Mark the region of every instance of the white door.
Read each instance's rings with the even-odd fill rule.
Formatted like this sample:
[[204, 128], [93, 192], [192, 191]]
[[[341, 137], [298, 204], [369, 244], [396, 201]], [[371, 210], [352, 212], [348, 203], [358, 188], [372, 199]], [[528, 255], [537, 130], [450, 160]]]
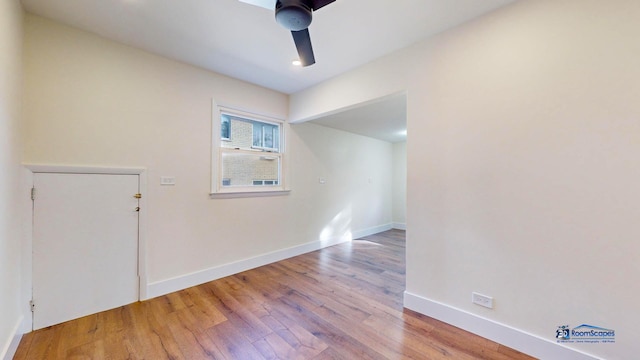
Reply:
[[34, 312], [33, 324], [34, 330], [131, 303], [139, 300], [138, 259], [138, 201], [135, 197], [139, 190], [139, 175], [75, 174], [37, 173], [33, 175], [35, 190], [33, 236], [33, 290]]

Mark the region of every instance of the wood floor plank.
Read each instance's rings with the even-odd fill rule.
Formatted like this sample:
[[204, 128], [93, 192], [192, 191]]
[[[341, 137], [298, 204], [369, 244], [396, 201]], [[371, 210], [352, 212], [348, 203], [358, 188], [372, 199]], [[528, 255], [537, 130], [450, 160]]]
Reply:
[[361, 239], [302, 255], [164, 296], [111, 310], [33, 332], [24, 336], [15, 355], [15, 360], [32, 359], [207, 359], [238, 360], [253, 359], [346, 359], [447, 359], [528, 360], [532, 357], [402, 307], [405, 284], [405, 247], [403, 231], [392, 230]]
[[223, 359], [224, 357], [222, 353], [216, 345], [206, 333], [192, 327], [176, 318], [175, 320], [169, 320], [167, 325], [172, 334], [175, 339], [180, 350], [183, 358], [188, 359], [205, 359], [216, 358]]
[[285, 297], [276, 302], [268, 304], [271, 312], [284, 321], [291, 324], [303, 322], [305, 324], [305, 328], [321, 341], [334, 348], [347, 359], [383, 359], [384, 357], [373, 349], [365, 346], [352, 337], [349, 333], [341, 329], [308, 311], [302, 307], [290, 301], [290, 299]]
[[237, 329], [242, 329], [242, 333], [252, 342], [263, 338], [272, 332], [268, 326], [261, 322], [258, 316], [242, 305], [242, 303], [224, 290], [226, 283], [220, 280], [219, 282], [207, 284], [218, 297], [220, 306], [224, 309], [223, 313], [230, 323], [232, 323]]
[[237, 327], [229, 321], [226, 321], [207, 330], [208, 335], [221, 351], [222, 355], [225, 359], [237, 359], [258, 360], [263, 359], [263, 356], [245, 336], [242, 332], [242, 329]]
[[[151, 312], [148, 312], [146, 318], [151, 337], [152, 339], [156, 340], [155, 345], [156, 343], [155, 349], [161, 353], [163, 358], [176, 359], [185, 358], [183, 355], [179, 345], [173, 334], [167, 324], [167, 314], [159, 314]], [[160, 302], [156, 302], [156, 304], [160, 304]]]

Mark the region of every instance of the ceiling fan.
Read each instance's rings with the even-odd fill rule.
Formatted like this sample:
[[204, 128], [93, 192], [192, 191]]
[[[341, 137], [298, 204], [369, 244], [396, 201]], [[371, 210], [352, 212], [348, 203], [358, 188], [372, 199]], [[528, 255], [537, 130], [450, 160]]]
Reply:
[[313, 12], [335, 1], [336, 0], [239, 0], [242, 2], [266, 8], [275, 12], [276, 21], [285, 28], [291, 31], [302, 66], [308, 66], [315, 63], [315, 59], [309, 33], [308, 26], [311, 24]]

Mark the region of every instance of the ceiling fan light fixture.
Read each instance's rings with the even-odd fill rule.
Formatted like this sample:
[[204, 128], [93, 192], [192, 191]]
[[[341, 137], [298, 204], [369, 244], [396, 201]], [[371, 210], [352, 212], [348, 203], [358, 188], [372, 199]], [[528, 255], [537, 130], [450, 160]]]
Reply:
[[312, 21], [312, 10], [304, 1], [286, 0], [278, 0], [276, 3], [275, 16], [278, 23], [287, 29], [293, 31], [300, 31], [308, 28]]
[[313, 12], [323, 7], [336, 1], [337, 0], [239, 0], [248, 3], [255, 4], [260, 3], [262, 7], [269, 8], [271, 4], [275, 1], [275, 17], [277, 22], [282, 26], [291, 32], [299, 57], [300, 65], [305, 67], [315, 64], [315, 58], [308, 28], [312, 21], [312, 16]]

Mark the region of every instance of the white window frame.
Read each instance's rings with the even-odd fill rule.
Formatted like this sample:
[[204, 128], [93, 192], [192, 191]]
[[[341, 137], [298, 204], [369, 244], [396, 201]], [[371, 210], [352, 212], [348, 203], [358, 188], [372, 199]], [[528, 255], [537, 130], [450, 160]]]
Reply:
[[[291, 191], [288, 187], [287, 174], [287, 150], [286, 146], [287, 124], [285, 120], [233, 108], [217, 104], [214, 99], [212, 103], [212, 142], [211, 157], [212, 161], [211, 170], [211, 198], [259, 197], [264, 196], [270, 196], [287, 195]], [[221, 137], [221, 114], [225, 114], [249, 120], [253, 120], [278, 125], [280, 133], [279, 140], [280, 152], [273, 152], [266, 148], [256, 148], [264, 151], [265, 156], [279, 158], [280, 162], [279, 171], [279, 176], [280, 180], [278, 185], [262, 186], [222, 186], [223, 175], [222, 168], [222, 157], [223, 153], [249, 153], [256, 154], [252, 151], [222, 147], [222, 141], [227, 141]]]

